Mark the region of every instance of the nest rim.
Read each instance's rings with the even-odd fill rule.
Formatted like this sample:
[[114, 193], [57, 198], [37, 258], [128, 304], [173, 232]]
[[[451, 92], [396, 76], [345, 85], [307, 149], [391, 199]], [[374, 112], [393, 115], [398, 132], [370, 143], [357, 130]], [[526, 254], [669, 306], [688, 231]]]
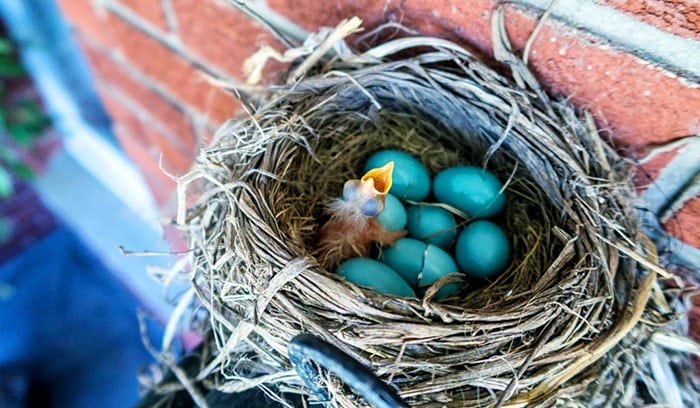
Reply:
[[[192, 245], [212, 252], [192, 259], [200, 276], [193, 278], [200, 299], [212, 313], [211, 327], [219, 362], [232, 362], [232, 354], [260, 353], [245, 369], [303, 393], [290, 376], [283, 345], [296, 333], [308, 331], [349, 349], [355, 358], [375, 368], [381, 377], [396, 380], [401, 395], [420, 406], [456, 406], [480, 398], [460, 399], [454, 394], [480, 388], [504, 394], [490, 402], [509, 400], [541, 403], [592, 381], [581, 359], [619, 342], [620, 326], [629, 331], [630, 314], [638, 320], [640, 299], [645, 301], [652, 272], [643, 277], [636, 273], [637, 263], [628, 253], [637, 247], [637, 222], [629, 205], [632, 192], [624, 169], [616, 168], [617, 155], [603, 144], [589, 115], [581, 117], [563, 101], [551, 101], [538, 89], [525, 88], [486, 67], [466, 50], [453, 46], [446, 48], [442, 39], [430, 51], [396, 61], [349, 64], [345, 62], [285, 89], [246, 121], [230, 122], [219, 130], [211, 146], [200, 153], [199, 164], [182, 185], [184, 191], [194, 179], [205, 179], [210, 185], [197, 211], [189, 211], [186, 224], [202, 222], [202, 211], [211, 223], [192, 235]], [[568, 147], [571, 166], [543, 166], [543, 175], [551, 171], [560, 176], [557, 180], [541, 179], [551, 207], [559, 210], [550, 224], [552, 237], [561, 240], [550, 262], [534, 284], [533, 297], [558, 284], [562, 267], [567, 265], [581, 273], [598, 272], [597, 291], [588, 296], [587, 313], [597, 314], [595, 298], [603, 298], [604, 317], [597, 323], [582, 319], [577, 310], [563, 306], [533, 327], [504, 325], [503, 313], [448, 302], [444, 304], [386, 296], [346, 283], [310, 259], [307, 241], [316, 222], [306, 214], [296, 216], [303, 221], [292, 234], [278, 218], [288, 208], [285, 199], [298, 199], [284, 189], [286, 173], [299, 154], [314, 163], [323, 138], [316, 123], [334, 122], [324, 117], [309, 123], [309, 114], [346, 113], [369, 124], [378, 119], [377, 105], [384, 108], [391, 100], [373, 91], [405, 87], [410, 75], [426, 75], [413, 90], [418, 94], [433, 86], [435, 92], [445, 95], [446, 87], [451, 84], [444, 103], [453, 108], [468, 100], [497, 110], [504, 109], [494, 132], [468, 126], [458, 131], [480, 136], [479, 150], [492, 165], [519, 153], [521, 132], [538, 130], [528, 146], [539, 146], [541, 154], [521, 160], [521, 166], [531, 172], [536, 160], [559, 160]], [[435, 363], [428, 369], [441, 374], [443, 380], [429, 384], [420, 376], [395, 368], [421, 338], [419, 332], [434, 351]], [[502, 358], [506, 363], [487, 360], [484, 342], [492, 340], [499, 327], [503, 346], [520, 336], [530, 344]], [[321, 309], [326, 302], [333, 302], [357, 314], [365, 314], [354, 323], [363, 330], [353, 333], [327, 328], [328, 315], [347, 320], [347, 314]], [[210, 370], [211, 385], [221, 390], [238, 390], [259, 385], [260, 381], [247, 381], [229, 372]], [[468, 366], [451, 361], [449, 352], [458, 347], [472, 347], [467, 354], [483, 368], [469, 367], [472, 373], [461, 377], [451, 368]], [[551, 131], [551, 123], [563, 125], [553, 138], [571, 137], [577, 142], [567, 146], [561, 138], [552, 147], [535, 139], [545, 134], [532, 123]], [[327, 386], [342, 407], [357, 403], [348, 391], [328, 377]], [[236, 209], [215, 221], [211, 209], [218, 197]], [[573, 191], [585, 192], [587, 200], [575, 211], [565, 205]], [[457, 337], [459, 331], [479, 334], [445, 345], [436, 340], [440, 335]], [[221, 278], [218, 272], [256, 276], [235, 283]], [[510, 371], [519, 366], [518, 382], [504, 381], [501, 374]], [[510, 304], [509, 313], [535, 301], [532, 297]], [[231, 235], [212, 246], [208, 239], [225, 230]], [[608, 217], [595, 210], [605, 204], [618, 214]], [[235, 256], [212, 257], [212, 253], [233, 248]], [[548, 348], [570, 351], [564, 359], [558, 359]], [[434, 110], [427, 114], [431, 122], [446, 118]], [[318, 214], [324, 203], [320, 193], [313, 206]], [[596, 256], [602, 258], [595, 268], [584, 262]], [[406, 43], [398, 43], [390, 54], [408, 49]], [[586, 234], [597, 244], [583, 243], [578, 234]], [[450, 70], [436, 69], [438, 63], [454, 64]], [[621, 241], [626, 251], [609, 244], [612, 239]], [[490, 285], [501, 285], [509, 275], [502, 275]], [[362, 100], [363, 114], [357, 114], [357, 98]], [[352, 103], [342, 104], [343, 97], [350, 95]], [[521, 67], [518, 75], [527, 78], [528, 72]], [[431, 333], [425, 334], [425, 322], [430, 322]], [[442, 328], [453, 326], [448, 334], [440, 334]], [[372, 338], [370, 325], [375, 324], [377, 333]], [[347, 167], [345, 175], [353, 172], [357, 165]], [[513, 320], [527, 320], [525, 312]], [[256, 228], [256, 238], [245, 234]], [[392, 332], [392, 325], [407, 327]], [[397, 73], [388, 81], [385, 73]], [[483, 86], [464, 86], [465, 81]], [[481, 110], [474, 117], [484, 120]], [[411, 99], [413, 109], [420, 103]], [[594, 348], [601, 340], [605, 347]], [[212, 287], [220, 279], [221, 288]], [[255, 190], [267, 185], [265, 192]]]

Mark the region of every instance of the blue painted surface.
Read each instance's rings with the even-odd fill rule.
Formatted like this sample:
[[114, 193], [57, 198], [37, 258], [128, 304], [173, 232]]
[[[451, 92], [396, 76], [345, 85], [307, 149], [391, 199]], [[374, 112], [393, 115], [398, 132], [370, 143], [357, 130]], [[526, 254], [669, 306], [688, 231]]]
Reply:
[[[159, 285], [146, 274], [146, 266], [168, 267], [171, 260], [166, 257], [149, 258], [121, 256], [116, 245], [135, 250], [168, 250], [158, 225], [152, 197], [133, 165], [123, 158], [110, 129], [110, 122], [96, 96], [88, 68], [54, 2], [42, 0], [0, 1], [0, 14], [20, 48], [21, 56], [36, 85], [54, 125], [63, 135], [64, 149], [52, 157], [44, 173], [34, 181], [34, 188], [61, 226], [0, 266], [0, 407], [48, 406], [53, 407], [124, 407], [133, 405], [138, 399], [137, 372], [153, 361], [141, 342], [136, 311], [143, 306], [162, 323], [167, 319], [170, 308]], [[153, 325], [154, 344], [159, 345], [162, 328]]]
[[[0, 381], [0, 407], [17, 408], [26, 406], [79, 407], [124, 407], [132, 405], [138, 400], [137, 372], [153, 361], [141, 342], [136, 314], [138, 303], [71, 231], [64, 227], [60, 227], [0, 267]], [[152, 327], [150, 335], [157, 338], [160, 330]]]
[[172, 307], [165, 299], [162, 288], [145, 272], [148, 266], [167, 268], [172, 264], [172, 257], [124, 257], [116, 247], [120, 245], [130, 250], [169, 252], [168, 244], [163, 238], [153, 197], [135, 166], [121, 152], [110, 129], [110, 120], [102, 107], [94, 89], [90, 71], [54, 1], [38, 0], [0, 1], [0, 16], [7, 25], [8, 31], [19, 45], [22, 59], [36, 86], [52, 119], [53, 126], [61, 132], [64, 149], [53, 156], [47, 166], [46, 172], [34, 181], [34, 187], [47, 207], [65, 225], [69, 226], [108, 267], [122, 284], [132, 291], [147, 309], [158, 316], [161, 322], [166, 321]]
[[120, 253], [118, 246], [134, 251], [154, 251], [167, 253], [170, 249], [168, 243], [163, 237], [162, 231], [143, 221], [142, 217], [113, 196], [111, 192], [65, 152], [57, 152], [50, 160], [46, 172], [34, 181], [34, 187], [39, 194], [47, 208], [59, 219], [76, 233], [89, 249], [100, 258], [118, 280], [136, 296], [144, 307], [157, 316], [164, 324], [173, 308], [166, 300], [162, 286], [147, 273], [148, 267], [170, 268], [175, 259], [171, 256], [126, 256]]

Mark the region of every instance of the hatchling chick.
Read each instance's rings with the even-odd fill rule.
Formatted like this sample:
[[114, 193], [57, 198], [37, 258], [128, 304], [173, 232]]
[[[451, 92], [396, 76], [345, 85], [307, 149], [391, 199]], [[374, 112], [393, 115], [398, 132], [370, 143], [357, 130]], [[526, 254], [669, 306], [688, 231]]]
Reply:
[[324, 268], [328, 269], [336, 267], [340, 262], [353, 257], [364, 257], [368, 256], [373, 243], [377, 242], [381, 245], [388, 245], [405, 235], [406, 231], [387, 231], [377, 223], [377, 217], [384, 208], [385, 199], [391, 187], [394, 162], [392, 161], [381, 167], [370, 170], [360, 178], [347, 181], [344, 185], [342, 197], [333, 200], [329, 205], [327, 211], [330, 218], [320, 230], [318, 245], [316, 249], [316, 256]]

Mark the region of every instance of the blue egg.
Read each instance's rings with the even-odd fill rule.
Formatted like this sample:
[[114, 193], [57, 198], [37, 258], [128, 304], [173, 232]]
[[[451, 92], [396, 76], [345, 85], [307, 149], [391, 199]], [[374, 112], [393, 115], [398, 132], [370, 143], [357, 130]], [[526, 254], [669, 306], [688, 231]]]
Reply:
[[422, 204], [410, 207], [406, 210], [407, 218], [407, 223], [406, 227], [408, 236], [414, 238], [418, 239], [445, 249], [449, 247], [455, 239], [457, 232], [457, 225], [454, 216], [448, 211], [442, 208], [435, 206]]
[[458, 236], [455, 247], [455, 253], [457, 261], [462, 271], [467, 275], [474, 278], [493, 278], [504, 270], [508, 264], [511, 250], [509, 241], [505, 233], [498, 225], [486, 220], [478, 220], [468, 225]]
[[397, 198], [391, 194], [387, 194], [383, 210], [377, 217], [377, 221], [381, 227], [388, 231], [400, 231], [406, 229], [407, 219], [407, 214], [402, 203]]
[[348, 281], [357, 285], [367, 287], [377, 292], [392, 295], [404, 297], [416, 297], [415, 293], [411, 287], [392, 269], [386, 265], [372, 259], [364, 258], [354, 258], [345, 261], [338, 266], [336, 273]]
[[446, 169], [437, 174], [433, 181], [433, 192], [438, 201], [447, 204], [464, 212], [471, 217], [490, 217], [501, 211], [505, 205], [505, 195], [500, 192], [503, 186], [496, 176], [489, 172], [480, 168], [471, 166], [459, 166]]
[[[447, 252], [432, 244], [428, 244], [425, 252], [423, 269], [419, 281], [418, 286], [422, 289], [426, 289], [435, 282], [449, 274], [460, 272], [454, 260]], [[442, 286], [432, 299], [440, 300], [456, 294], [462, 287], [461, 283], [449, 283]]]
[[394, 167], [392, 177], [392, 184], [390, 192], [401, 200], [421, 201], [427, 198], [430, 192], [431, 181], [427, 169], [414, 157], [406, 153], [396, 150], [383, 150], [373, 154], [368, 160], [364, 168], [364, 172], [380, 167], [391, 161], [394, 161]]
[[400, 238], [391, 245], [383, 248], [380, 260], [394, 270], [408, 283], [415, 288], [418, 284], [419, 276], [422, 271], [424, 263], [424, 255], [427, 249], [427, 244], [418, 240], [407, 238]]
[[[409, 238], [401, 238], [392, 245], [382, 249], [381, 261], [397, 272], [408, 284], [423, 291], [436, 281], [451, 273], [460, 272], [455, 262], [449, 254], [437, 246]], [[440, 288], [433, 299], [440, 300], [453, 295], [461, 289], [461, 283], [448, 283]]]

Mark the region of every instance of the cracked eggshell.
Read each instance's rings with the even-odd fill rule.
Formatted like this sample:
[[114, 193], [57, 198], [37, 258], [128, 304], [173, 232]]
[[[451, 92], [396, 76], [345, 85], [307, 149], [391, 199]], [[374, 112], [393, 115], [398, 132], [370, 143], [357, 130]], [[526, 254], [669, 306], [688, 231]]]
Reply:
[[435, 206], [421, 204], [408, 207], [406, 211], [407, 217], [407, 224], [406, 228], [409, 236], [437, 246], [445, 249], [449, 247], [455, 239], [457, 234], [455, 218], [450, 212], [442, 208]]
[[[434, 245], [410, 238], [401, 238], [392, 245], [384, 248], [380, 259], [392, 269], [396, 271], [404, 280], [414, 287], [420, 288], [422, 292], [433, 283], [446, 275], [460, 271], [452, 257], [445, 251]], [[456, 294], [463, 286], [459, 283], [450, 283], [443, 286], [432, 299], [440, 300]]]
[[416, 297], [415, 292], [401, 276], [388, 266], [378, 261], [367, 258], [352, 258], [341, 263], [337, 268], [336, 273], [348, 281], [357, 285], [370, 288], [376, 292], [403, 297]]
[[384, 208], [381, 213], [377, 217], [377, 223], [387, 231], [400, 231], [406, 229], [407, 219], [407, 213], [402, 203], [393, 194], [387, 194], [385, 199]]
[[364, 172], [380, 167], [391, 161], [394, 161], [394, 167], [392, 175], [392, 184], [390, 193], [402, 200], [421, 201], [427, 198], [431, 189], [431, 181], [428, 171], [422, 163], [412, 156], [404, 152], [389, 149], [391, 150], [382, 150], [375, 153], [369, 158], [364, 168]]
[[[421, 290], [425, 290], [436, 281], [451, 273], [460, 272], [453, 258], [447, 252], [435, 245], [429, 244], [425, 250], [424, 265], [419, 281], [418, 286]], [[441, 300], [456, 294], [463, 286], [459, 283], [449, 283], [442, 286], [438, 291], [434, 297], [435, 300]]]
[[414, 287], [418, 286], [419, 276], [423, 269], [425, 253], [428, 245], [424, 242], [409, 238], [401, 238], [389, 246], [385, 246], [382, 250], [380, 260], [394, 270], [409, 284]]

